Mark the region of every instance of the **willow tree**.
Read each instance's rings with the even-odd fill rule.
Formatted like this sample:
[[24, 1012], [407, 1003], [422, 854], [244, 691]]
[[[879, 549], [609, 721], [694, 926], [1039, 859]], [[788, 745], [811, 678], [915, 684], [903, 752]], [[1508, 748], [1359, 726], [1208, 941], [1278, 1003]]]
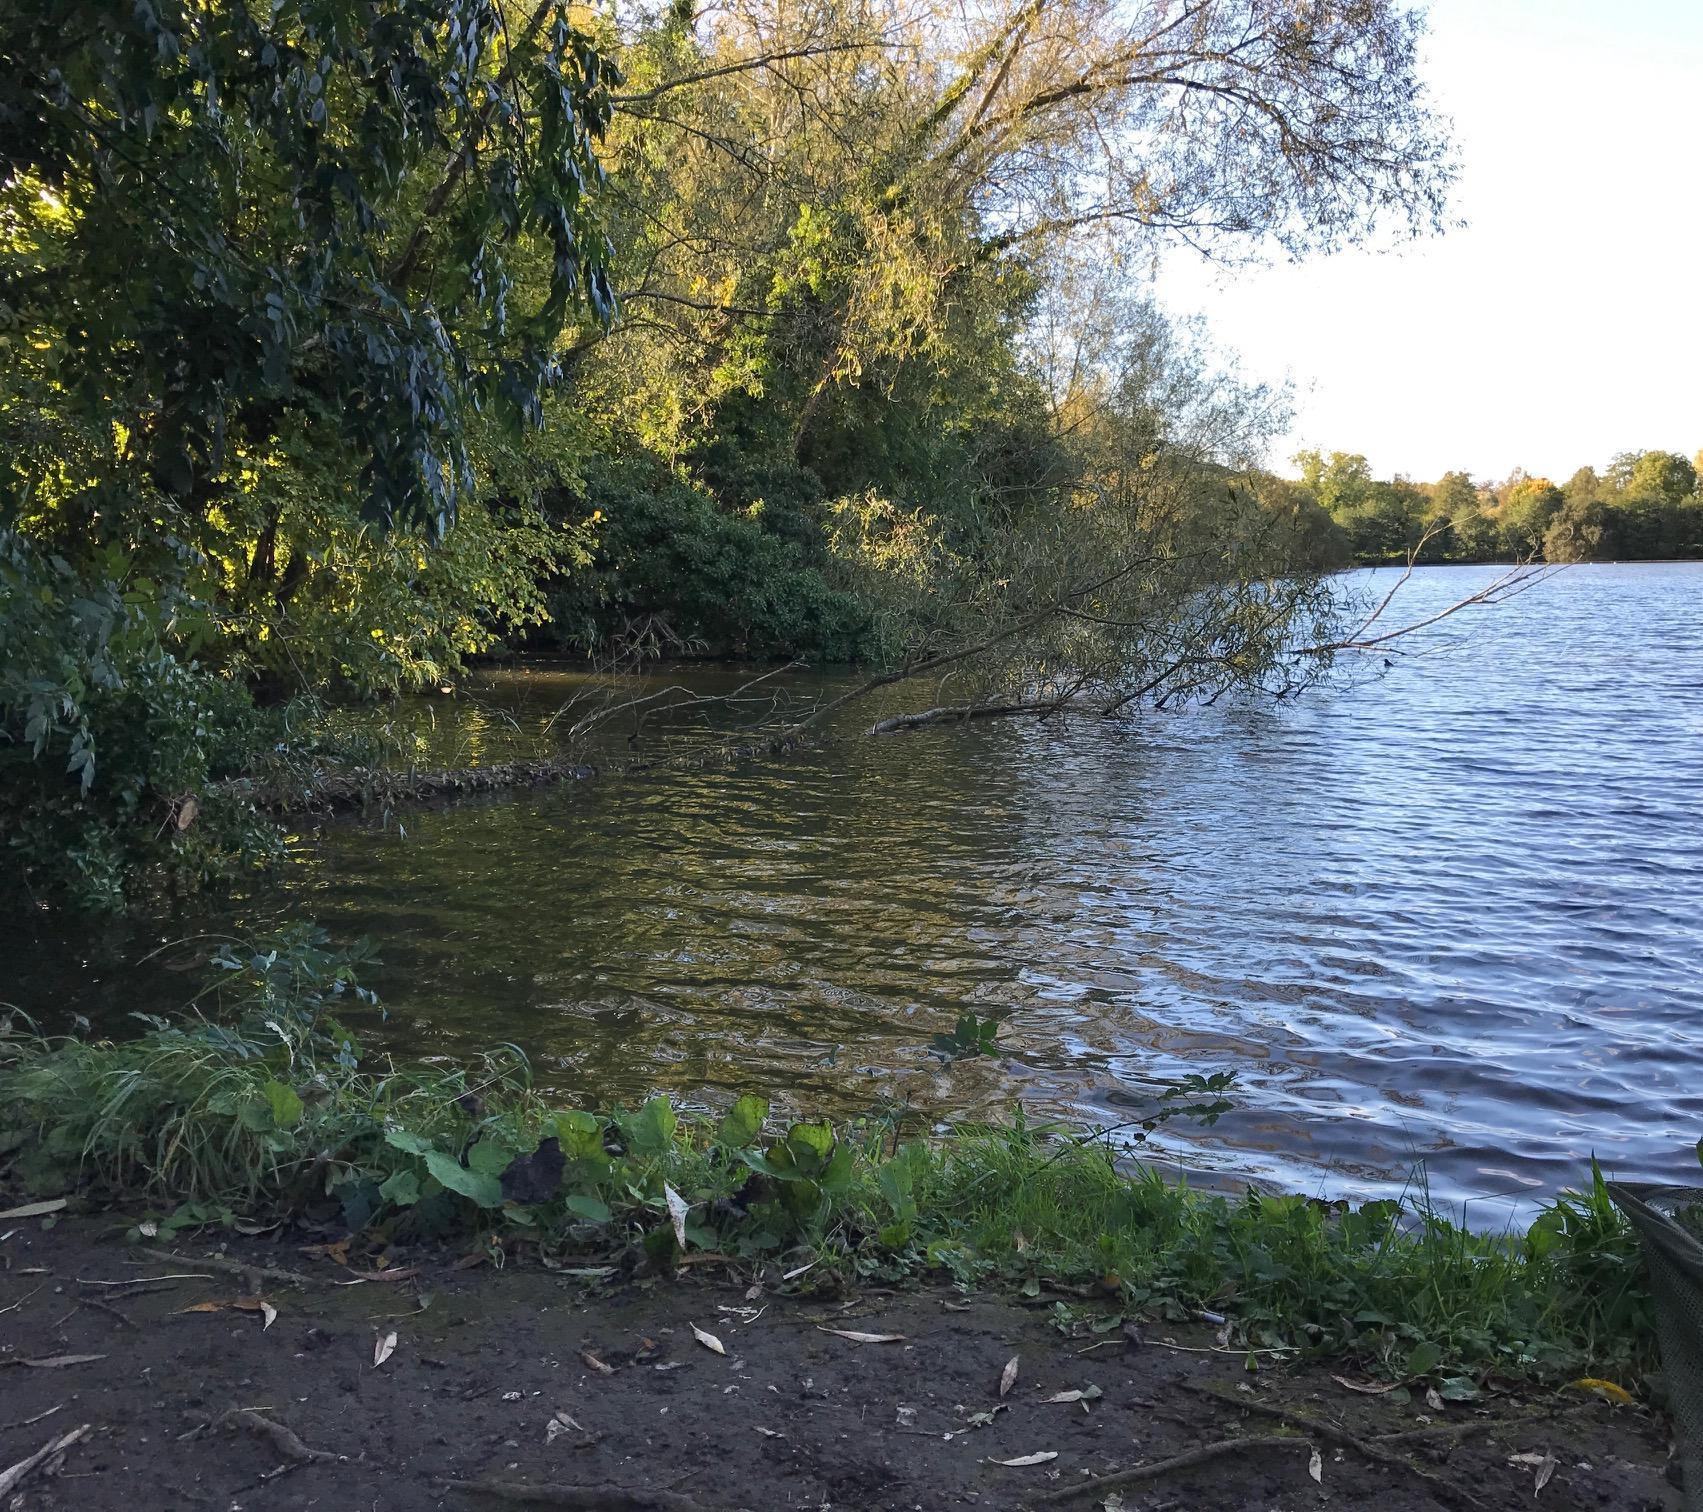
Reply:
[[[0, 506], [0, 828], [33, 868], [68, 868], [93, 896], [117, 895], [145, 836], [166, 835], [198, 866], [221, 864], [243, 844], [204, 813], [208, 777], [242, 745], [243, 685], [258, 664], [308, 681], [394, 672], [421, 616], [453, 638], [491, 588], [527, 592], [529, 555], [549, 559], [557, 541], [455, 554], [455, 515], [475, 494], [475, 450], [499, 411], [535, 422], [555, 377], [563, 327], [611, 315], [606, 238], [591, 214], [616, 73], [556, 0], [511, 7], [488, 0], [289, 0], [273, 5], [234, 0], [17, 0], [0, 15]], [[466, 575], [432, 585], [459, 561]]]
[[[1184, 244], [1220, 260], [1295, 255], [1442, 229], [1454, 164], [1417, 73], [1418, 13], [1386, 0], [1000, 0], [969, 6], [872, 0], [853, 5], [735, 0], [696, 19], [677, 8], [620, 36], [630, 82], [617, 97], [610, 190], [626, 324], [584, 344], [579, 379], [601, 407], [632, 412], [648, 443], [690, 455], [698, 437], [735, 433], [752, 449], [811, 470], [831, 497], [825, 531], [846, 571], [866, 584], [874, 558], [905, 571], [879, 681], [947, 668], [971, 704], [1023, 709], [1091, 697], [1103, 711], [1252, 684], [1287, 693], [1317, 674], [1351, 610], [1316, 572], [1341, 547], [1317, 509], [1249, 473], [1282, 399], [1210, 371], [1130, 287], [1163, 249]], [[1046, 350], [1063, 332], [1073, 347], [1068, 365]]]

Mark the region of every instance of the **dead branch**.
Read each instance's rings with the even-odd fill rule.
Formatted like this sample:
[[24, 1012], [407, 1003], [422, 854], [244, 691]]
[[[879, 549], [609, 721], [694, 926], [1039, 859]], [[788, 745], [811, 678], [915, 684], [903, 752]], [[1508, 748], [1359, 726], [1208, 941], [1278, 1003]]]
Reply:
[[[187, 1263], [240, 1276], [252, 1280], [257, 1278], [301, 1285], [332, 1284], [329, 1279], [276, 1267], [260, 1265], [220, 1256], [190, 1257], [160, 1249], [146, 1248], [138, 1252], [148, 1258], [177, 1264]], [[155, 1278], [139, 1278], [143, 1283]]]

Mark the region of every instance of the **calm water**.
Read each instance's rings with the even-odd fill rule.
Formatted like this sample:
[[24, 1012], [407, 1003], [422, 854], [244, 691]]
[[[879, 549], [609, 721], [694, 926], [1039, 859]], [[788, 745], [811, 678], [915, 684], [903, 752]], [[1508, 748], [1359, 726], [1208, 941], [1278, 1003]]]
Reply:
[[[1149, 1109], [1155, 1081], [1189, 1070], [1236, 1069], [1241, 1106], [1211, 1130], [1172, 1130], [1162, 1145], [1189, 1165], [1336, 1196], [1395, 1192], [1422, 1161], [1434, 1196], [1491, 1223], [1525, 1198], [1577, 1180], [1591, 1151], [1622, 1176], [1671, 1179], [1694, 1171], [1703, 1096], [1703, 565], [1574, 568], [1509, 604], [1449, 622], [1390, 672], [1289, 705], [1192, 710], [1117, 729], [1082, 721], [856, 738], [783, 762], [612, 779], [406, 817], [406, 834], [341, 825], [301, 849], [284, 883], [235, 910], [244, 921], [299, 914], [380, 942], [390, 1044], [450, 1055], [501, 1039], [523, 1045], [547, 1085], [601, 1100], [666, 1089], [694, 1099], [762, 1089], [801, 1106], [850, 1112], [890, 1097], [939, 1114], [1025, 1103], [1088, 1123], [1122, 1123]], [[115, 970], [137, 945], [127, 940], [23, 942], [23, 999], [112, 1013], [181, 993], [182, 980]], [[497, 677], [473, 710], [444, 701], [422, 711], [447, 749], [493, 757], [525, 744], [580, 679], [546, 671]], [[940, 1067], [924, 1047], [965, 1008], [1002, 1017], [1002, 1058]], [[1470, 589], [1485, 569], [1422, 571], [1403, 593], [1409, 619]]]

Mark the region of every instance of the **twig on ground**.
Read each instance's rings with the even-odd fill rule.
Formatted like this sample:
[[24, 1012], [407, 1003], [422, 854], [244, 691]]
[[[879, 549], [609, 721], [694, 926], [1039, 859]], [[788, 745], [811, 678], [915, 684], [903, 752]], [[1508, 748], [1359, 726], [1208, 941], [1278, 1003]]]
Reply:
[[1395, 1445], [1405, 1443], [1435, 1442], [1514, 1429], [1521, 1429], [1590, 1411], [1595, 1404], [1581, 1403], [1553, 1411], [1498, 1418], [1480, 1418], [1374, 1435], [1369, 1442], [1381, 1445]]
[[192, 1257], [155, 1249], [147, 1249], [140, 1252], [151, 1259], [174, 1263], [186, 1263], [243, 1276], [303, 1285], [332, 1285], [331, 1278], [313, 1276], [305, 1273], [218, 1256]]
[[1224, 1405], [1282, 1421], [1304, 1432], [1313, 1433], [1353, 1450], [1369, 1461], [1391, 1469], [1402, 1470], [1423, 1482], [1441, 1499], [1468, 1512], [1488, 1512], [1486, 1504], [1472, 1493], [1445, 1476], [1426, 1469], [1328, 1420], [1256, 1400], [1250, 1396], [1234, 1396], [1188, 1382], [1179, 1382], [1181, 1389]]
[[1244, 1437], [1207, 1443], [1167, 1459], [1089, 1479], [1031, 1500], [1030, 1505], [1037, 1507], [1060, 1505], [1084, 1497], [1103, 1493], [1115, 1488], [1158, 1478], [1231, 1454], [1264, 1449], [1292, 1449], [1309, 1447], [1307, 1439], [1287, 1434]]
[[671, 1492], [624, 1488], [613, 1486], [568, 1486], [550, 1483], [531, 1484], [493, 1480], [464, 1481], [447, 1479], [439, 1482], [448, 1490], [470, 1496], [488, 1498], [523, 1505], [535, 1505], [569, 1509], [573, 1512], [706, 1512], [701, 1503]]
[[8, 1431], [19, 1428], [32, 1425], [63, 1410], [65, 1403], [61, 1403], [31, 1417], [7, 1423], [0, 1424], [0, 1431]]
[[138, 1331], [138, 1325], [117, 1307], [99, 1297], [87, 1296], [79, 1299], [79, 1306], [104, 1312], [113, 1318], [127, 1330]]
[[89, 1435], [93, 1425], [85, 1424], [49, 1442], [33, 1454], [0, 1472], [0, 1497], [7, 1496], [37, 1469]]
[[175, 1273], [164, 1276], [130, 1278], [113, 1280], [79, 1277], [75, 1278], [78, 1285], [124, 1288], [131, 1289], [190, 1279], [201, 1280], [209, 1279], [200, 1273]]
[[8, 1313], [20, 1308], [34, 1296], [46, 1287], [48, 1283], [44, 1282], [12, 1303], [0, 1308], [0, 1314]]

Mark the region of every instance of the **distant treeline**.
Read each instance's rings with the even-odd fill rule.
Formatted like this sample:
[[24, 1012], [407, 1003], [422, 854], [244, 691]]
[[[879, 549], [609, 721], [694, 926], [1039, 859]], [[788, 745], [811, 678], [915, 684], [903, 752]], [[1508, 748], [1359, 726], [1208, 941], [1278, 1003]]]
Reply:
[[1692, 461], [1677, 453], [1652, 450], [1617, 454], [1602, 471], [1583, 466], [1562, 484], [1518, 470], [1502, 483], [1476, 483], [1466, 472], [1450, 471], [1434, 482], [1374, 478], [1364, 455], [1307, 451], [1294, 458], [1302, 476], [1288, 485], [1329, 514], [1341, 535], [1342, 553], [1363, 564], [1403, 559], [1416, 549], [1422, 562], [1475, 562], [1537, 557], [1553, 562], [1647, 559], [1703, 558], [1703, 497], [1699, 485], [1703, 451]]

